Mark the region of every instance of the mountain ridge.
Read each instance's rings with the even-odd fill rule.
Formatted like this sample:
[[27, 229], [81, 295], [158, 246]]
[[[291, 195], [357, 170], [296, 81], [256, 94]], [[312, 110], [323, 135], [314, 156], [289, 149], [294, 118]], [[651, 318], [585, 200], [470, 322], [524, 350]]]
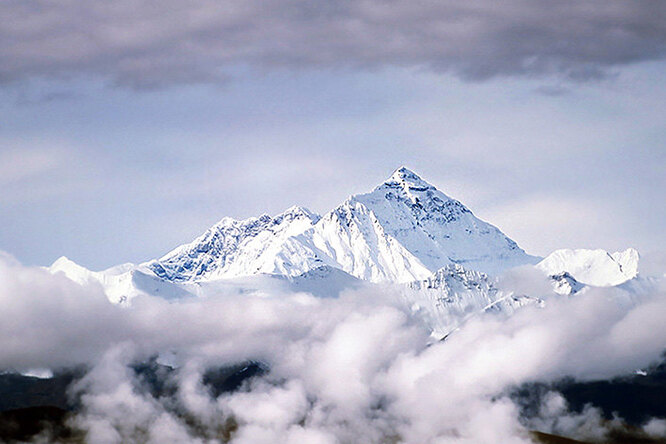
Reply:
[[627, 248], [626, 250], [612, 253], [601, 249], [560, 249], [553, 252], [535, 266], [550, 275], [559, 275], [566, 272], [578, 282], [594, 286], [616, 286], [636, 277], [638, 273], [639, 252], [633, 248]]
[[340, 269], [355, 277], [373, 282], [406, 282], [425, 278], [443, 266], [456, 263], [487, 273], [495, 274], [517, 265], [536, 262], [538, 258], [529, 255], [496, 227], [475, 217], [467, 207], [443, 193], [406, 167], [399, 167], [388, 179], [367, 193], [354, 194], [321, 217], [302, 207], [293, 207], [275, 216], [264, 215], [239, 221], [225, 217], [195, 240], [176, 248], [162, 257], [144, 264], [160, 277], [175, 282], [217, 279], [264, 273], [294, 276], [325, 265]]
[[[136, 265], [124, 264], [101, 271], [91, 271], [63, 257], [54, 262], [49, 271], [59, 273], [80, 284], [100, 287], [111, 302], [129, 306], [136, 296], [149, 295], [171, 300], [214, 295], [253, 295], [271, 297], [294, 293], [306, 293], [319, 298], [338, 297], [342, 292], [363, 289], [379, 284], [407, 310], [424, 321], [436, 339], [446, 337], [470, 319], [485, 314], [508, 315], [525, 306], [543, 306], [551, 295], [575, 296], [593, 286], [609, 285], [618, 287], [617, 303], [630, 304], [657, 283], [637, 277], [638, 251], [631, 249], [615, 253], [598, 250], [557, 250], [543, 260], [528, 254], [496, 227], [479, 219], [462, 203], [448, 196], [407, 168], [401, 167], [370, 192], [355, 194], [321, 216], [303, 207], [293, 206], [274, 216], [266, 214], [241, 220], [225, 217], [192, 241], [175, 248], [159, 258]], [[544, 283], [550, 282], [553, 290], [531, 290], [527, 295], [498, 285], [498, 276], [508, 269], [524, 264], [542, 272]]]

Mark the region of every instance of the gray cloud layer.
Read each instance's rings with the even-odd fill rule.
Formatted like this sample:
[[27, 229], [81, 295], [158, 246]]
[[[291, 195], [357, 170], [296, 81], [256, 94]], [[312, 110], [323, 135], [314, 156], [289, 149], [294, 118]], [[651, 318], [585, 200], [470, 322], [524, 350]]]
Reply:
[[554, 74], [576, 80], [594, 79], [606, 75], [610, 68], [631, 63], [663, 58], [666, 53], [666, 4], [658, 0], [563, 1], [527, 0], [508, 0], [499, 4], [489, 0], [453, 1], [370, 0], [351, 2], [338, 0], [314, 2], [299, 0], [264, 1], [250, 0], [242, 2], [199, 0], [184, 2], [176, 1], [122, 0], [117, 2], [69, 0], [54, 2], [43, 0], [8, 0], [0, 4], [0, 16], [5, 18], [0, 26], [0, 79], [6, 81], [31, 77], [88, 74], [105, 76], [122, 85], [136, 87], [153, 87], [171, 84], [219, 81], [227, 79], [235, 67], [247, 65], [265, 68], [374, 68], [386, 66], [417, 66], [439, 71], [451, 71], [464, 78], [478, 80], [500, 75], [531, 75]]

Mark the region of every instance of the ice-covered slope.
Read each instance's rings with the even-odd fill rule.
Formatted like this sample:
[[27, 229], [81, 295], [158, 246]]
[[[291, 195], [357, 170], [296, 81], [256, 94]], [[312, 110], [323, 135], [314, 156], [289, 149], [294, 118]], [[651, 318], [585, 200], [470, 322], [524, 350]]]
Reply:
[[135, 297], [145, 295], [160, 297], [166, 299], [181, 299], [189, 297], [224, 296], [255, 294], [279, 297], [286, 294], [305, 292], [323, 298], [338, 297], [342, 291], [359, 288], [365, 285], [372, 285], [350, 275], [339, 269], [328, 266], [322, 266], [296, 276], [287, 276], [280, 274], [258, 274], [232, 278], [190, 282], [171, 282], [158, 277], [144, 267], [131, 264], [125, 264], [100, 271], [91, 271], [77, 264], [65, 257], [61, 257], [47, 268], [53, 274], [62, 273], [68, 278], [83, 286], [99, 284], [111, 302], [130, 306]]
[[174, 282], [203, 281], [265, 273], [297, 276], [323, 266], [340, 269], [355, 277], [373, 282], [407, 282], [425, 278], [447, 264], [462, 264], [467, 268], [490, 273], [498, 273], [513, 266], [536, 262], [535, 258], [527, 254], [495, 227], [478, 219], [461, 203], [447, 196], [406, 168], [400, 168], [387, 180], [369, 193], [353, 196], [321, 218], [300, 207], [294, 207], [275, 217], [266, 215], [241, 221], [225, 218], [193, 242], [177, 248], [160, 259], [145, 265], [159, 277]]
[[339, 268], [357, 277], [375, 282], [406, 282], [426, 278], [440, 268], [450, 264], [462, 264], [466, 268], [493, 274], [499, 273], [514, 266], [536, 262], [536, 258], [527, 254], [497, 228], [477, 218], [462, 203], [447, 196], [409, 170], [403, 167], [395, 171], [390, 178], [369, 193], [352, 196], [339, 206], [324, 216], [312, 231], [304, 234], [312, 247], [333, 259]]
[[626, 251], [611, 253], [601, 249], [592, 250], [586, 249], [566, 249], [556, 250], [535, 266], [550, 275], [558, 275], [565, 272], [572, 276], [578, 282], [594, 286], [616, 286], [637, 276], [639, 256], [637, 250], [629, 247]]
[[311, 270], [299, 275], [288, 279], [288, 286], [293, 291], [310, 293], [318, 297], [338, 297], [342, 291], [352, 289], [357, 289], [363, 286], [364, 282], [339, 269], [325, 265]]
[[543, 306], [543, 301], [539, 298], [516, 294], [512, 292], [502, 291], [497, 288], [493, 279], [483, 273], [471, 270], [465, 270], [460, 264], [453, 264], [440, 269], [426, 279], [406, 284], [403, 296], [413, 312], [423, 318], [433, 331], [434, 335], [444, 337], [468, 320], [473, 317], [488, 312], [498, 314], [511, 315], [518, 308], [529, 305]]
[[149, 271], [131, 264], [124, 264], [101, 271], [91, 271], [79, 265], [63, 256], [56, 260], [48, 269], [52, 273], [62, 273], [70, 279], [82, 285], [100, 285], [111, 302], [118, 303], [125, 303], [137, 296], [147, 294], [158, 296], [168, 299], [180, 298], [190, 296], [190, 293], [178, 286], [168, 281], [163, 280], [157, 277]]
[[226, 217], [192, 242], [178, 247], [161, 258], [145, 265], [161, 278], [176, 282], [204, 280], [212, 280], [258, 274], [269, 274], [298, 275], [323, 263], [314, 256], [313, 252], [305, 248], [298, 242], [294, 241], [293, 237], [311, 228], [319, 220], [319, 216], [301, 207], [293, 207], [274, 217], [266, 215], [239, 221]]
[[559, 294], [564, 295], [572, 295], [577, 293], [583, 290], [586, 286], [578, 281], [572, 276], [567, 272], [563, 272], [558, 274], [550, 276], [553, 286], [554, 291]]

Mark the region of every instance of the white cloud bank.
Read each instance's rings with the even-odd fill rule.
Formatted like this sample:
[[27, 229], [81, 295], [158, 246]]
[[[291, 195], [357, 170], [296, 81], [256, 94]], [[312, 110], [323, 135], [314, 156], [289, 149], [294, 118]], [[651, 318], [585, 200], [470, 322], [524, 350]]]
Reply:
[[[666, 295], [662, 289], [633, 305], [616, 289], [594, 289], [578, 297], [549, 299], [545, 309], [524, 308], [508, 319], [479, 316], [443, 342], [431, 344], [428, 329], [409, 314], [389, 291], [365, 290], [345, 293], [340, 299], [318, 299], [306, 294], [218, 296], [172, 303], [152, 298], [139, 299], [128, 310], [108, 303], [100, 288], [84, 287], [42, 269], [23, 266], [3, 255], [0, 260], [0, 365], [6, 369], [53, 368], [87, 362], [92, 368], [75, 389], [82, 393], [83, 410], [74, 421], [87, 432], [90, 443], [139, 442], [219, 442], [229, 438], [234, 443], [289, 442], [523, 443], [530, 442], [528, 427], [585, 437], [603, 436], [609, 425], [594, 408], [572, 415], [556, 393], [549, 396], [536, 423], [524, 424], [517, 405], [505, 395], [508, 387], [530, 381], [552, 381], [567, 375], [582, 379], [603, 378], [629, 373], [658, 360], [666, 343]], [[175, 398], [155, 398], [141, 388], [128, 364], [160, 352], [172, 352], [182, 365], [175, 374]], [[214, 398], [201, 380], [208, 366], [259, 359], [270, 367], [269, 375], [253, 381], [239, 391]], [[665, 428], [655, 419], [645, 430], [657, 435]]]

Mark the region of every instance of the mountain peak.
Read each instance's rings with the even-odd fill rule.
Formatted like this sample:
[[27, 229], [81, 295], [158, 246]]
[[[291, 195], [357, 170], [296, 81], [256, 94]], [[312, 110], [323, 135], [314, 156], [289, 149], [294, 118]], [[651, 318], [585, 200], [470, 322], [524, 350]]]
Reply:
[[282, 213], [275, 217], [285, 216], [289, 216], [296, 217], [303, 216], [313, 220], [317, 220], [321, 217], [318, 214], [314, 213], [307, 208], [298, 205], [294, 205], [289, 208]]
[[[371, 192], [363, 195], [354, 195], [358, 199], [364, 196], [377, 197], [381, 196], [389, 200], [395, 199], [411, 206], [415, 205], [426, 207], [439, 207], [447, 201], [456, 202], [448, 196], [426, 181], [413, 171], [403, 166], [394, 171], [390, 177]], [[464, 211], [468, 211], [462, 204], [456, 203]]]
[[452, 264], [462, 264], [467, 268], [493, 274], [515, 265], [534, 262], [532, 258], [495, 227], [478, 219], [461, 203], [447, 196], [405, 166], [394, 171], [390, 178], [370, 192], [351, 196], [340, 205], [328, 212], [323, 218], [302, 207], [294, 206], [275, 216], [264, 216], [215, 226], [194, 241], [177, 248], [147, 265], [158, 277], [173, 281], [191, 281], [210, 280], [264, 273], [295, 276], [324, 265], [337, 268], [356, 277], [374, 282], [405, 282], [425, 278], [441, 267]]
[[63, 255], [56, 259], [51, 266], [52, 268], [56, 268], [65, 266], [69, 266], [75, 263], [67, 257]]
[[390, 177], [384, 184], [390, 185], [394, 184], [398, 184], [404, 188], [435, 188], [425, 181], [417, 174], [404, 166], [402, 166], [395, 170]]

